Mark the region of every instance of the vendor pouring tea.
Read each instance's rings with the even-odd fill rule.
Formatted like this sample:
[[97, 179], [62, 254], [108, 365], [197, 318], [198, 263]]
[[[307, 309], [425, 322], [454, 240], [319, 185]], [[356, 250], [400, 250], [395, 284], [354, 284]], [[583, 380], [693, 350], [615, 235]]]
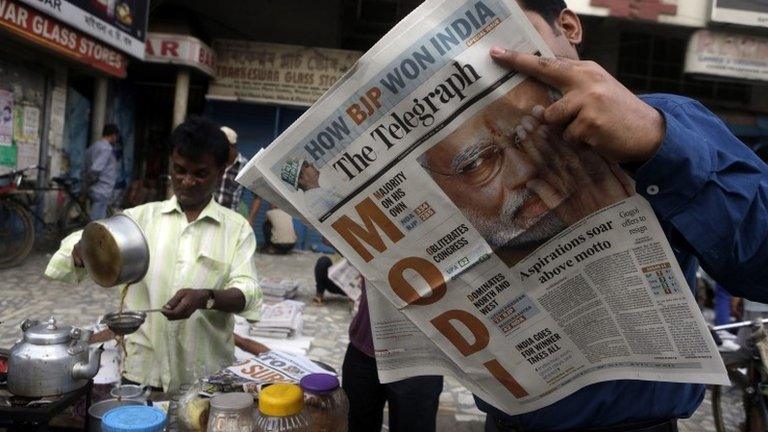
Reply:
[[[146, 321], [135, 333], [126, 336], [126, 358], [122, 380], [173, 391], [205, 372], [213, 372], [234, 362], [234, 313], [252, 321], [259, 318], [262, 294], [258, 286], [253, 258], [256, 247], [254, 233], [247, 221], [239, 214], [216, 203], [212, 196], [226, 166], [229, 148], [227, 138], [215, 123], [201, 118], [191, 118], [177, 127], [171, 134], [171, 174], [174, 196], [164, 202], [153, 202], [129, 209], [124, 212], [143, 229], [149, 249], [149, 268], [144, 278], [128, 287], [125, 310], [161, 309], [161, 313], [148, 313]], [[84, 264], [80, 231], [67, 237], [49, 263], [45, 275], [50, 278], [73, 283], [81, 282], [87, 274]]]

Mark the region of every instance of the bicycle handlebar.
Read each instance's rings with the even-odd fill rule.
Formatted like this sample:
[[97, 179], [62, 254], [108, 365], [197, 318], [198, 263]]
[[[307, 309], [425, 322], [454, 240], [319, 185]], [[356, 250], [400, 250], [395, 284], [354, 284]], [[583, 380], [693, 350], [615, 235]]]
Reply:
[[760, 320], [750, 321], [746, 321], [734, 323], [711, 327], [712, 331], [727, 330], [735, 329], [753, 326], [757, 321], [761, 321], [764, 324], [768, 324], [768, 319], [762, 319]]

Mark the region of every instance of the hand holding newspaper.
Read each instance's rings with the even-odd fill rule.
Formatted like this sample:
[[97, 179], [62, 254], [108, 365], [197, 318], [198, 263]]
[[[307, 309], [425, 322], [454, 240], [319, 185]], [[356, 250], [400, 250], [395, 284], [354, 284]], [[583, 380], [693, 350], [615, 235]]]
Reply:
[[425, 2], [365, 54], [353, 69], [269, 147], [251, 160], [237, 180], [262, 196], [271, 196], [320, 231], [366, 278], [379, 374], [384, 382], [415, 375], [442, 373], [456, 376], [469, 390], [511, 415], [545, 407], [590, 384], [601, 381], [628, 379], [727, 384], [724, 367], [673, 253], [648, 202], [634, 193], [634, 183], [620, 168], [583, 145], [566, 144], [541, 116], [559, 95], [541, 83], [493, 63], [488, 54], [493, 45], [549, 57], [551, 53], [514, 0], [435, 0]]

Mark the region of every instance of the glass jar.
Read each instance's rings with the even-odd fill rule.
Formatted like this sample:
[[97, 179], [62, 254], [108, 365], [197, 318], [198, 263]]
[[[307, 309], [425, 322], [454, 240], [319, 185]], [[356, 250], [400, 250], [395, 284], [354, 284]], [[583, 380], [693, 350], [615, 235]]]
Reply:
[[259, 408], [256, 418], [254, 432], [312, 432], [309, 420], [303, 410], [303, 393], [300, 387], [294, 384], [278, 383], [264, 388], [259, 394]]
[[305, 411], [310, 418], [311, 432], [346, 432], [348, 427], [348, 416], [349, 404], [345, 392], [341, 389], [338, 378], [333, 375], [321, 373], [308, 374], [300, 380], [300, 386], [304, 392]]
[[207, 428], [207, 432], [252, 432], [254, 426], [253, 419], [253, 397], [247, 393], [238, 392], [234, 393], [226, 393], [214, 396], [210, 401], [210, 411]]

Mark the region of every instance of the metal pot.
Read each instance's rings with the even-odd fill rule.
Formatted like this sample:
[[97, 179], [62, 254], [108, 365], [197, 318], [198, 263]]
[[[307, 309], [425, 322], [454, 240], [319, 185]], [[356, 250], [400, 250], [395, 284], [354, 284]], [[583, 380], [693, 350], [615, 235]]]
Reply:
[[74, 391], [86, 385], [98, 372], [103, 347], [90, 352], [88, 341], [93, 332], [69, 326], [57, 326], [55, 318], [51, 316], [46, 323], [27, 319], [22, 323], [23, 339], [13, 346], [8, 361], [8, 372], [7, 381], [8, 391], [15, 395], [29, 397], [37, 397], [54, 396]]
[[149, 265], [149, 250], [145, 236], [141, 228], [129, 216], [119, 214], [109, 218], [90, 222], [85, 228], [81, 239], [82, 255], [86, 269], [96, 283], [104, 287], [110, 287], [123, 284], [138, 282], [146, 275]]
[[89, 431], [101, 431], [101, 421], [103, 416], [110, 410], [121, 406], [138, 405], [150, 405], [151, 403], [146, 400], [138, 399], [124, 399], [120, 400], [116, 399], [107, 399], [91, 405], [88, 411], [88, 415]]

